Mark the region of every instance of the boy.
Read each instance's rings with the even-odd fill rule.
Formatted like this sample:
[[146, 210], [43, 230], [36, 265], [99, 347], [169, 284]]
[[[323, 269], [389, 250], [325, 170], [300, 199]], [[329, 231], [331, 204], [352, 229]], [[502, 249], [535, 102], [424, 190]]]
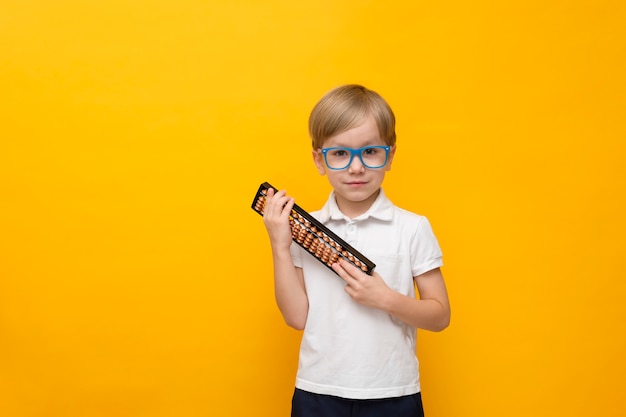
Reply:
[[[288, 217], [295, 201], [283, 191], [268, 190], [264, 218], [272, 249], [276, 302], [287, 324], [295, 329], [304, 329], [292, 406], [292, 417], [387, 416], [423, 416], [416, 348], [416, 328], [440, 332], [449, 325], [450, 311], [447, 293], [441, 271], [441, 251], [427, 219], [394, 206], [386, 197], [381, 187], [386, 172], [390, 170], [396, 149], [395, 118], [391, 108], [380, 95], [360, 85], [346, 85], [331, 90], [314, 107], [309, 120], [309, 132], [312, 140], [314, 164], [321, 175], [326, 175], [334, 190], [322, 210], [310, 213], [377, 265], [371, 277], [344, 260], [331, 266], [340, 278], [292, 241]], [[415, 285], [419, 292], [419, 299], [415, 297]]]

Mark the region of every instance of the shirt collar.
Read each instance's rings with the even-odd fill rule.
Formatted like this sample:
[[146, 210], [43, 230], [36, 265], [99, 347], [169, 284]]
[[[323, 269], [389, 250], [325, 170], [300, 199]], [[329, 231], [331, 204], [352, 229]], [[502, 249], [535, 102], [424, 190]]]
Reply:
[[382, 188], [381, 189], [379, 194], [374, 202], [366, 212], [359, 216], [353, 219], [350, 219], [341, 212], [336, 202], [334, 190], [331, 192], [328, 200], [319, 213], [319, 220], [324, 223], [331, 219], [336, 220], [357, 221], [364, 220], [370, 217], [385, 221], [391, 221], [393, 216], [393, 204], [386, 196]]

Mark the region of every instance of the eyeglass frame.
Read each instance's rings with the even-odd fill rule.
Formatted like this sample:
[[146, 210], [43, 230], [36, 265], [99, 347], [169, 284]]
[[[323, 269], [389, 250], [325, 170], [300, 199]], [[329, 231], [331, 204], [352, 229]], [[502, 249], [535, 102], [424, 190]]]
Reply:
[[[372, 169], [379, 169], [385, 167], [389, 159], [389, 153], [391, 149], [391, 146], [381, 145], [374, 145], [372, 146], [367, 146], [359, 148], [338, 147], [320, 148], [320, 152], [322, 153], [325, 163], [328, 169], [337, 171], [344, 170], [350, 167], [356, 154], [358, 156], [361, 163], [365, 168]], [[363, 159], [363, 150], [372, 148], [381, 149], [385, 149], [385, 160], [383, 164], [378, 166], [372, 167], [366, 164]], [[350, 158], [346, 166], [342, 168], [334, 168], [329, 165], [327, 159], [327, 153], [333, 150], [342, 150], [350, 152]]]

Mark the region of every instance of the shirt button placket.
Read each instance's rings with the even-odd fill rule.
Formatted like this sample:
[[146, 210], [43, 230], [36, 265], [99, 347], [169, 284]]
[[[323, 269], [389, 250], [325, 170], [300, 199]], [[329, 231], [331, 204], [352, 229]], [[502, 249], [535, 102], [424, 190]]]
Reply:
[[354, 245], [356, 242], [357, 228], [355, 223], [350, 221], [347, 225], [346, 230], [346, 240], [350, 245]]

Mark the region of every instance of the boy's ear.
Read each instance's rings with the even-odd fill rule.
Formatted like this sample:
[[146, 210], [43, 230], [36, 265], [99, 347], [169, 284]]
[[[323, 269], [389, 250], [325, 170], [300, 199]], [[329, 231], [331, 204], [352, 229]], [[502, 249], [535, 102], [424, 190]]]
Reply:
[[392, 164], [396, 149], [396, 145], [395, 145], [393, 146], [392, 146], [389, 152], [389, 154], [387, 164], [385, 169], [386, 171], [390, 171], [391, 169], [391, 164]]
[[326, 171], [326, 167], [323, 156], [321, 152], [322, 151], [314, 150], [312, 152], [312, 156], [317, 169], [320, 175], [325, 175]]

